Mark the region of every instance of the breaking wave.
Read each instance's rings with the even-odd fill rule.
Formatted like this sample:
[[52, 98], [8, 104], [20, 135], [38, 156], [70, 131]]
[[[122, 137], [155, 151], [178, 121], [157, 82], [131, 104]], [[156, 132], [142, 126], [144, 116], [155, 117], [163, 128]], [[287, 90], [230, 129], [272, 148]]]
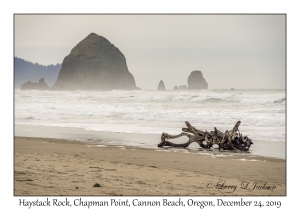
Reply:
[[159, 134], [163, 131], [178, 133], [186, 120], [200, 128], [209, 130], [216, 126], [220, 129], [230, 129], [236, 121], [241, 120], [242, 122], [241, 129], [255, 139], [277, 141], [285, 141], [285, 107], [286, 99], [284, 90], [212, 90], [190, 91], [121, 91], [117, 90], [113, 91], [62, 91], [58, 92], [54, 91], [26, 91], [16, 90], [15, 95], [15, 124], [28, 124], [65, 127], [77, 127], [89, 130], [134, 133], [155, 133]]

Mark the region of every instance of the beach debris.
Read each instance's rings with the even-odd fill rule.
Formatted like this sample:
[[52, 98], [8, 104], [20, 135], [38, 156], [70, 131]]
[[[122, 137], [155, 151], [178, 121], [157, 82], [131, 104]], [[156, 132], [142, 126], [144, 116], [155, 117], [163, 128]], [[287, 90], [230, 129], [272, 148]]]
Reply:
[[[158, 147], [163, 147], [165, 146], [187, 148], [190, 144], [194, 142], [198, 143], [200, 147], [205, 149], [209, 149], [213, 148], [213, 145], [218, 145], [218, 150], [222, 150], [248, 151], [253, 143], [251, 139], [239, 132], [239, 127], [242, 121], [238, 121], [235, 125], [232, 130], [228, 131], [227, 129], [224, 133], [220, 131], [215, 127], [213, 131], [207, 132], [209, 131], [203, 131], [199, 130], [194, 127], [187, 121], [185, 123], [188, 128], [182, 128], [183, 132], [178, 135], [171, 135], [166, 133], [162, 133], [161, 137], [161, 141], [158, 145]], [[176, 144], [166, 140], [167, 139], [174, 139], [182, 136], [186, 136], [190, 139], [186, 143]]]
[[95, 183], [93, 187], [101, 187], [101, 185], [97, 183]]

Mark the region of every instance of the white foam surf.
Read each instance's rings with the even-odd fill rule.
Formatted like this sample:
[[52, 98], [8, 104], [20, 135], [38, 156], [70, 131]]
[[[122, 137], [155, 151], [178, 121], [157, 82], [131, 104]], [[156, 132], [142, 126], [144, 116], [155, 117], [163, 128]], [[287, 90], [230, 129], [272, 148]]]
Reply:
[[242, 120], [240, 131], [255, 140], [281, 141], [285, 141], [285, 107], [286, 99], [284, 90], [212, 90], [190, 91], [166, 91], [162, 92], [156, 91], [81, 91], [27, 91], [15, 90], [15, 124], [24, 124], [50, 126], [83, 128], [87, 130], [130, 133], [153, 134], [159, 134], [163, 132], [167, 132], [175, 134], [180, 133], [185, 121], [189, 121], [193, 125], [198, 128], [204, 130], [211, 130], [215, 127], [221, 130], [230, 130], [237, 120]]

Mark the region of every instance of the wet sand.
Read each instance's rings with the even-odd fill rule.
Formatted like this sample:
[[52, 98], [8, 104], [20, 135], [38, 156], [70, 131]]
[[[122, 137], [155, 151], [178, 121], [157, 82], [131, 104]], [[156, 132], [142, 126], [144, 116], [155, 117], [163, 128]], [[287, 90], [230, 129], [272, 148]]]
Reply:
[[[203, 154], [188, 152], [188, 150], [156, 149], [150, 149], [126, 146], [88, 144], [83, 142], [56, 139], [25, 137], [15, 137], [14, 148], [14, 196], [20, 196], [31, 195], [35, 196], [64, 195], [62, 196], [75, 195], [79, 196], [88, 195], [107, 195], [111, 196], [126, 195], [143, 195], [147, 196], [154, 195], [199, 195], [286, 195], [286, 161], [282, 159], [236, 154], [217, 155], [204, 153]], [[93, 187], [97, 182], [101, 187]]]
[[[122, 145], [156, 149], [158, 144], [160, 141], [161, 134], [136, 134], [120, 133], [97, 131], [92, 131], [79, 128], [52, 127], [50, 126], [24, 125], [15, 124], [15, 136], [21, 136], [47, 138], [52, 138], [70, 140], [74, 140], [92, 143], [93, 142], [97, 144], [116, 145]], [[258, 156], [263, 156], [284, 159], [286, 159], [286, 147], [285, 142], [268, 141], [258, 140], [253, 140], [254, 144], [250, 147], [250, 154]], [[187, 138], [183, 136], [183, 137], [172, 139], [172, 142], [179, 143], [186, 142]], [[192, 143], [188, 148], [192, 150], [199, 151], [199, 145], [196, 143]], [[179, 133], [171, 133], [175, 135]]]

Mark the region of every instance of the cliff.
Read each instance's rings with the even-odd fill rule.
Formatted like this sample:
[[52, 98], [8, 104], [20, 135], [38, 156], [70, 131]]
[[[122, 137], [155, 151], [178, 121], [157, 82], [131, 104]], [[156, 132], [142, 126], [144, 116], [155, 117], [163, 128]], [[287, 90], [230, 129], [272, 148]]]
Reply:
[[125, 57], [118, 48], [113, 45], [105, 38], [94, 33], [91, 33], [71, 50], [70, 54], [64, 58], [57, 80], [51, 90], [75, 90], [79, 89], [86, 90], [102, 90], [125, 89], [136, 89], [135, 81], [133, 75], [128, 70]]
[[189, 89], [195, 89], [197, 90], [202, 89], [206, 89], [208, 88], [208, 84], [204, 78], [201, 71], [197, 71], [198, 70], [191, 72], [191, 73], [188, 78], [188, 85]]

